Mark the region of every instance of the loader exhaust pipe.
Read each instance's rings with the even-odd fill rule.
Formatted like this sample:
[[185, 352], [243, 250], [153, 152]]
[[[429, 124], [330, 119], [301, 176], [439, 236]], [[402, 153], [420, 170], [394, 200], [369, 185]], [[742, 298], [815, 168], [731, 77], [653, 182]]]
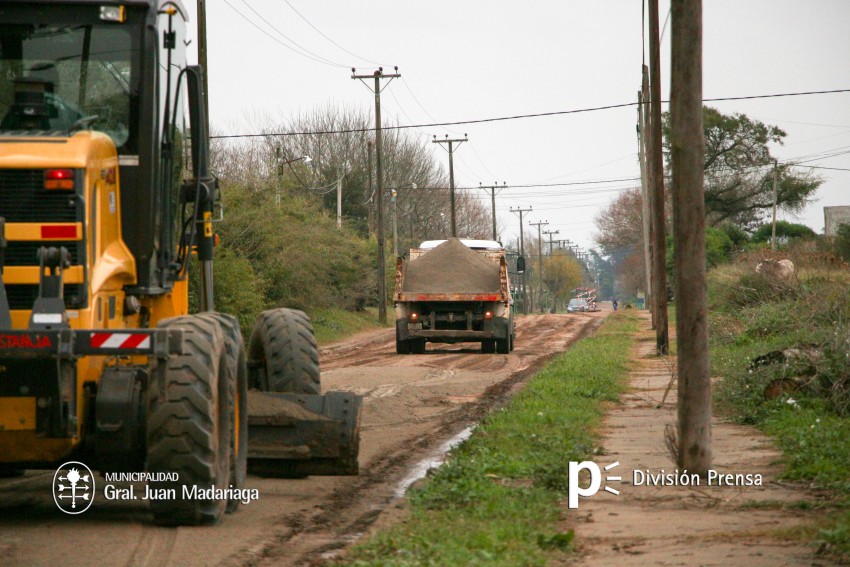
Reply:
[[209, 172], [209, 137], [207, 129], [207, 110], [205, 104], [203, 73], [201, 66], [187, 66], [186, 73], [188, 91], [191, 137], [192, 169], [196, 186], [195, 195], [195, 217], [197, 240], [197, 249], [201, 272], [200, 311], [215, 311], [213, 287], [213, 256], [214, 240], [212, 224], [213, 209], [217, 191], [217, 181]]

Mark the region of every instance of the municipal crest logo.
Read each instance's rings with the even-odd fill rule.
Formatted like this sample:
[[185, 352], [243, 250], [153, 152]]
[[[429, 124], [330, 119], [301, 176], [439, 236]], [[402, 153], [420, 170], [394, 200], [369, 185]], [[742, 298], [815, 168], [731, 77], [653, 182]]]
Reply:
[[53, 497], [58, 508], [65, 513], [74, 515], [83, 513], [90, 507], [93, 501], [95, 492], [95, 481], [91, 470], [83, 463], [72, 461], [61, 465], [57, 470], [53, 479]]

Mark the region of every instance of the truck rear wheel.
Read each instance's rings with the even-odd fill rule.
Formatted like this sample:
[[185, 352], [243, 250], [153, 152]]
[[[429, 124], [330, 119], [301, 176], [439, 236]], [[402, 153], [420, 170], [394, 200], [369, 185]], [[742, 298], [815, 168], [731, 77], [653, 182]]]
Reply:
[[503, 339], [497, 339], [495, 342], [495, 350], [497, 354], [509, 354], [511, 349], [511, 339], [510, 334], [507, 338]]
[[396, 333], [396, 354], [410, 354], [411, 350], [411, 345], [410, 341], [400, 339], [399, 332], [397, 328]]
[[302, 311], [285, 308], [263, 311], [259, 316], [251, 337], [248, 355], [250, 360], [254, 361], [265, 369], [265, 378], [260, 378], [261, 383], [252, 385], [263, 391], [314, 394], [320, 394], [320, 376], [318, 350], [311, 323], [307, 315]]
[[426, 339], [420, 338], [416, 339], [410, 339], [409, 344], [410, 353], [415, 354], [421, 354], [425, 353], [426, 349]]
[[[238, 320], [231, 315], [219, 313], [202, 313], [199, 317], [210, 319], [218, 323], [222, 331], [228, 370], [231, 374], [229, 381], [232, 419], [230, 466], [231, 485], [238, 489], [244, 489], [247, 473], [248, 433], [248, 417], [247, 402], [248, 376], [244, 344]], [[238, 509], [240, 502], [239, 498], [230, 498], [225, 512], [232, 513]]]
[[486, 339], [481, 341], [481, 349], [482, 353], [489, 354], [496, 352], [496, 341], [492, 339]]
[[147, 471], [153, 473], [177, 473], [178, 479], [150, 482], [148, 487], [163, 498], [152, 499], [150, 505], [156, 523], [162, 525], [195, 525], [216, 523], [227, 507], [227, 499], [216, 494], [230, 485], [232, 412], [231, 390], [223, 334], [217, 321], [197, 316], [184, 316], [163, 320], [158, 327], [184, 330], [183, 354], [174, 355], [156, 365], [153, 376], [147, 425]]

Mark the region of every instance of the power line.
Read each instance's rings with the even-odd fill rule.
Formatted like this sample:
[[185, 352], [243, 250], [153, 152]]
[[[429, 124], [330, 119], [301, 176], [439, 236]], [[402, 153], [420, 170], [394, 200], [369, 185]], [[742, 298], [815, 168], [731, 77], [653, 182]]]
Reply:
[[331, 43], [343, 51], [357, 59], [378, 65], [383, 65], [382, 63], [376, 62], [358, 55], [352, 52], [339, 44], [320, 30], [296, 9], [288, 0], [284, 0], [284, 2], [305, 22], [314, 30]]
[[[304, 48], [289, 38], [269, 22], [246, 2], [242, 0], [244, 4], [264, 22], [281, 36], [299, 48], [297, 49], [283, 42], [269, 33], [240, 11], [227, 0], [223, 0], [225, 4], [251, 25], [268, 37], [282, 46], [297, 54], [319, 63], [332, 66], [345, 68], [349, 66], [329, 60]], [[297, 50], [302, 49], [304, 52]]]
[[[585, 113], [638, 106], [638, 102], [624, 103], [570, 110], [523, 114], [497, 117], [446, 122], [437, 122], [424, 124], [385, 126], [384, 130], [397, 130], [415, 128], [440, 127], [473, 124], [489, 123], [522, 119], [546, 117]], [[214, 139], [235, 138], [266, 137], [308, 135], [322, 135], [372, 132], [375, 128], [357, 128], [353, 129], [315, 131], [309, 132], [256, 133], [209, 136]], [[825, 94], [848, 93], [850, 89], [837, 89], [835, 90], [812, 91], [731, 97], [724, 97], [703, 99], [703, 102], [717, 102], [815, 95]], [[666, 105], [670, 101], [660, 101]]]

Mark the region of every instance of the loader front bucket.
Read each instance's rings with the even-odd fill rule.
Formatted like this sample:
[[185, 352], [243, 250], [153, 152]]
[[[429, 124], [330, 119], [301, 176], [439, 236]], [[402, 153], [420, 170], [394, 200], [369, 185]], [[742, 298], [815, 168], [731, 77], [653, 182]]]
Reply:
[[301, 478], [312, 475], [342, 476], [358, 474], [359, 432], [362, 397], [348, 392], [329, 392], [319, 395], [265, 392], [251, 390], [248, 394], [248, 472], [262, 476], [290, 478]]

